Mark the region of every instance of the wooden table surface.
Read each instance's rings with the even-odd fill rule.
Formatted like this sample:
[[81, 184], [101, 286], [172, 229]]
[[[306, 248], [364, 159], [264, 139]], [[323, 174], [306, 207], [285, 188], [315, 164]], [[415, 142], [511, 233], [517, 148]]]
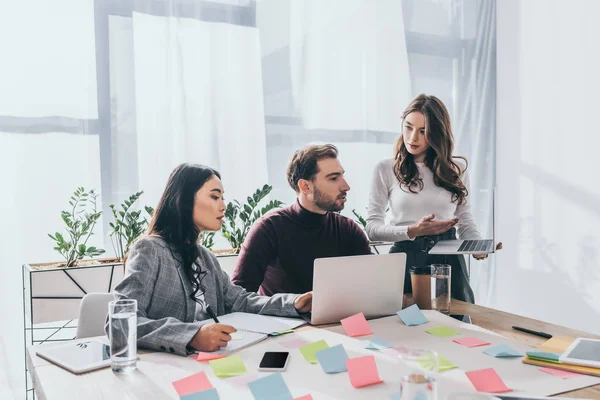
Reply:
[[[83, 398], [90, 399], [121, 399], [126, 400], [143, 398], [147, 400], [156, 399], [155, 390], [147, 385], [136, 385], [135, 375], [130, 377], [131, 382], [123, 382], [121, 386], [109, 368], [78, 375], [72, 374], [36, 356], [34, 351], [29, 348], [27, 356], [27, 363], [39, 400], [63, 400], [67, 389], [70, 398], [77, 399]], [[537, 347], [548, 339], [517, 331], [512, 329], [513, 325], [526, 327], [530, 329], [546, 332], [556, 336], [583, 337], [600, 338], [595, 335], [493, 309], [458, 301], [452, 300], [451, 310], [453, 314], [467, 314], [471, 316], [472, 323], [511, 339]], [[600, 399], [600, 384], [595, 386], [564, 393], [556, 396], [562, 397], [595, 399]], [[107, 384], [105, 379], [109, 379], [112, 384]], [[95, 389], [90, 394], [90, 387]], [[309, 327], [301, 329], [312, 329]], [[319, 327], [336, 326], [333, 325]]]

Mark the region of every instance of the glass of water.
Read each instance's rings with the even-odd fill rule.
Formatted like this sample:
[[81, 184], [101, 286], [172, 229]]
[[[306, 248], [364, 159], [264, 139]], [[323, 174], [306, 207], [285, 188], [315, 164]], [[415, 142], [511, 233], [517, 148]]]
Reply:
[[137, 360], [137, 300], [131, 299], [124, 299], [109, 302], [109, 333], [111, 357], [111, 367], [114, 372], [127, 372], [135, 369]]
[[432, 309], [447, 315], [450, 313], [451, 293], [451, 266], [446, 264], [431, 264], [431, 299]]
[[400, 360], [406, 373], [402, 376], [401, 381], [400, 398], [410, 400], [437, 400], [437, 386], [435, 380], [435, 376], [438, 372], [439, 368], [439, 358], [437, 353], [433, 351], [424, 349], [418, 349], [414, 350], [406, 349], [399, 353], [398, 357]]

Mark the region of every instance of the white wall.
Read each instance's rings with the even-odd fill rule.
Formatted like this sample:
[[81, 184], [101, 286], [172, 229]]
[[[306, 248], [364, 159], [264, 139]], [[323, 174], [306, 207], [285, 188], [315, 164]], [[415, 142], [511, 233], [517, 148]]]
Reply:
[[497, 2], [497, 183], [498, 188], [497, 231], [506, 248], [497, 254], [498, 265], [492, 306], [508, 311], [595, 333], [600, 334], [600, 181], [596, 175], [600, 136], [596, 117], [600, 109], [600, 15], [600, 2], [589, 0], [502, 0]]

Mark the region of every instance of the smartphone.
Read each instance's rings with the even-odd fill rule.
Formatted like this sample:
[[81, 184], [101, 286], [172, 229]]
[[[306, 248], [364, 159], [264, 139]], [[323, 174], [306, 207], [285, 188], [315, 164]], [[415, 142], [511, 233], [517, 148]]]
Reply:
[[258, 368], [259, 371], [284, 371], [287, 366], [289, 358], [289, 352], [265, 352], [261, 361]]
[[471, 324], [472, 322], [470, 316], [471, 315], [461, 314], [450, 314], [450, 317], [454, 318], [462, 322]]

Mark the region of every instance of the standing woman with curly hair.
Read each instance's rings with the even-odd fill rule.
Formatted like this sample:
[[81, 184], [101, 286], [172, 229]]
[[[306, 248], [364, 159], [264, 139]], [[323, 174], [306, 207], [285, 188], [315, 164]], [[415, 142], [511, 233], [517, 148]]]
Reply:
[[[443, 102], [436, 97], [420, 94], [409, 105], [402, 115], [402, 133], [398, 138], [394, 147], [394, 158], [380, 161], [375, 168], [372, 179], [367, 222], [367, 233], [370, 239], [395, 242], [390, 253], [403, 252], [407, 254], [405, 293], [413, 292], [408, 269], [413, 266], [425, 266], [436, 263], [450, 264], [452, 268], [451, 275], [451, 297], [474, 304], [474, 296], [470, 285], [464, 257], [460, 255], [429, 255], [428, 251], [438, 240], [455, 240], [457, 231], [460, 239], [482, 239], [470, 210], [466, 158], [453, 155], [454, 143], [449, 114]], [[389, 203], [391, 218], [390, 224], [385, 224], [385, 210]], [[488, 256], [476, 256], [481, 259]]]

